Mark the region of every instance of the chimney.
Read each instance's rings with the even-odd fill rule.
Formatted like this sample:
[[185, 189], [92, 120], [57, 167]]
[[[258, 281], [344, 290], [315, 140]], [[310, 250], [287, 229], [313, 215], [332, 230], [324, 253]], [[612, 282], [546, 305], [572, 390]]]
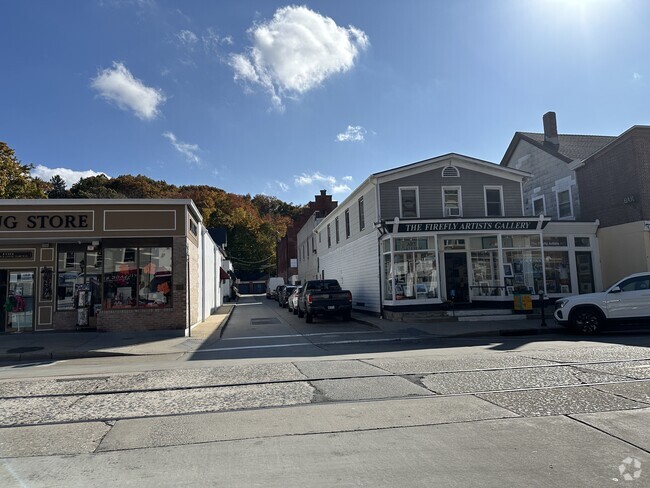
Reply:
[[557, 129], [556, 115], [555, 112], [548, 112], [543, 115], [544, 137], [544, 143], [549, 144], [555, 147], [556, 149], [559, 148], [559, 141]]

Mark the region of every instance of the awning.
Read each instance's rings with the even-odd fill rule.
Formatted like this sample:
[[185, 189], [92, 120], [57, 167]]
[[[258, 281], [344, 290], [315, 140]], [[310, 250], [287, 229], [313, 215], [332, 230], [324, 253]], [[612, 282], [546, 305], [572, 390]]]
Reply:
[[230, 275], [221, 267], [220, 268], [220, 279], [222, 280], [226, 280], [230, 279]]

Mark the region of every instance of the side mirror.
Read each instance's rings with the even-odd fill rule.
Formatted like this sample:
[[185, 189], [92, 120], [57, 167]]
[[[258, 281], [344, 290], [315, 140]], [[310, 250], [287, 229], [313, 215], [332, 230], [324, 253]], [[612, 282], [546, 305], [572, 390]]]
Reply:
[[621, 290], [619, 286], [615, 286], [609, 290], [609, 293], [621, 293]]

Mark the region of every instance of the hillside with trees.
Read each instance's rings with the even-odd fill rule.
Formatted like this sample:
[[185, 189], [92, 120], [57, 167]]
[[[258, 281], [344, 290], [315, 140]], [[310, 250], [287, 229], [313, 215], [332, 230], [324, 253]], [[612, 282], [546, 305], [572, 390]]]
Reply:
[[300, 213], [304, 207], [284, 202], [275, 197], [264, 195], [241, 195], [230, 193], [218, 188], [205, 185], [176, 186], [162, 181], [157, 181], [142, 175], [122, 175], [115, 178], [100, 175], [83, 178], [68, 190], [62, 178], [56, 175], [47, 183], [31, 175], [33, 165], [23, 164], [15, 157], [14, 152], [7, 144], [0, 142], [0, 198], [7, 199], [33, 198], [68, 199], [192, 199], [201, 213], [206, 227], [225, 227], [228, 232], [228, 245], [226, 251], [234, 263], [237, 273], [274, 272], [276, 264], [275, 248], [277, 240], [285, 235], [287, 228]]

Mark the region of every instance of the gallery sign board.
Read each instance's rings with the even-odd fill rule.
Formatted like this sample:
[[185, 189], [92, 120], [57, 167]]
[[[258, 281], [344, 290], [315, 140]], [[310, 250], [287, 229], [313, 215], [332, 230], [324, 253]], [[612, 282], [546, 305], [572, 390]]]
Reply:
[[[534, 231], [543, 229], [548, 223], [548, 220], [531, 219], [529, 220], [506, 220], [456, 221], [421, 222], [411, 223], [398, 223], [398, 233], [421, 232], [455, 232], [478, 231], [487, 232], [522, 231]], [[393, 233], [394, 223], [387, 223], [386, 226], [387, 231]]]

